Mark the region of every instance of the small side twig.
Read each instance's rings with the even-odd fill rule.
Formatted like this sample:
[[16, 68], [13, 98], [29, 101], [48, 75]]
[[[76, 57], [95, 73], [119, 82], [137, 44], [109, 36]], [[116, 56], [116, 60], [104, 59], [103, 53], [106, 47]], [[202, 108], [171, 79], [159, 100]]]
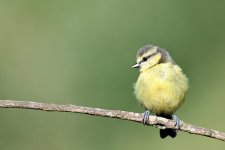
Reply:
[[[52, 104], [42, 103], [27, 101], [2, 100], [0, 100], [0, 108], [12, 108], [29, 109], [46, 111], [53, 112], [68, 112], [85, 114], [97, 116], [107, 117], [114, 118], [131, 121], [135, 122], [142, 123], [143, 115], [144, 114], [117, 110], [111, 110], [96, 108], [87, 107], [74, 105], [70, 105]], [[182, 131], [192, 134], [200, 135], [220, 140], [225, 142], [225, 133], [216, 130], [195, 126], [181, 121], [181, 124], [179, 130]], [[172, 120], [166, 119], [161, 117], [151, 116], [149, 118], [148, 125], [153, 126], [154, 126], [161, 129], [168, 128], [175, 129], [175, 122]]]

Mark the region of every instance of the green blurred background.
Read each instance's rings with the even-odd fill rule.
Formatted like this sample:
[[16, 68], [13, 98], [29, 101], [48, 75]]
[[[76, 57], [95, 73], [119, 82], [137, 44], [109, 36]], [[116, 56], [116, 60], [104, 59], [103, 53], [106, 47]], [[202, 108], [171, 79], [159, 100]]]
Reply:
[[[64, 0], [41, 0], [37, 1], [23, 0], [14, 1], [8, 0], [0, 0], [0, 99], [26, 100], [50, 103], [73, 104], [110, 109], [118, 109], [139, 112], [144, 111], [138, 105], [134, 96], [132, 86], [138, 76], [138, 71], [130, 68], [134, 63], [137, 49], [146, 44], [153, 44], [169, 50], [174, 59], [183, 69], [190, 81], [190, 87], [186, 102], [176, 114], [183, 120], [193, 124], [225, 131], [225, 121], [224, 117], [225, 111], [225, 67], [225, 1], [213, 1], [207, 0], [203, 1], [157, 0], [128, 1], [118, 0], [109, 1], [93, 0], [85, 1], [78, 0], [74, 1]], [[0, 150], [70, 150], [74, 149], [87, 150], [98, 150], [105, 149], [110, 150], [127, 149], [131, 150], [142, 149], [180, 149], [184, 150], [195, 149], [225, 149], [225, 143], [205, 137], [191, 135], [187, 133], [179, 132], [177, 138], [160, 139], [158, 129], [131, 122], [114, 119], [67, 113], [50, 113], [38, 111], [11, 109], [0, 109]]]

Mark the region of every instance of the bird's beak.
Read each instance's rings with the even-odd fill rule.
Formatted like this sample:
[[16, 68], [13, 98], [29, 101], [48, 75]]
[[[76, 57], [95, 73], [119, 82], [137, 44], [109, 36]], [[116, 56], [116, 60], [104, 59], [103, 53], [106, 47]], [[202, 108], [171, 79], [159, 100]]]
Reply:
[[131, 67], [134, 68], [139, 68], [140, 66], [139, 62], [138, 64], [137, 62], [136, 64]]

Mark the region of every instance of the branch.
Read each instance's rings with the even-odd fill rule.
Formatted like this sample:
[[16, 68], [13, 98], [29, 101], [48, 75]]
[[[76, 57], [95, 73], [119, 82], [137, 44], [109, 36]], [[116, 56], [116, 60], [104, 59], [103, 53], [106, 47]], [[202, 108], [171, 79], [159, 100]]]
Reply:
[[[144, 114], [117, 110], [108, 110], [104, 109], [87, 107], [74, 105], [69, 105], [51, 104], [34, 102], [26, 101], [1, 100], [0, 100], [0, 108], [12, 108], [29, 109], [46, 111], [53, 112], [53, 111], [58, 112], [68, 112], [86, 114], [90, 115], [106, 117], [115, 118], [123, 120], [126, 120], [135, 122], [142, 123], [143, 115]], [[211, 129], [209, 129], [192, 125], [181, 121], [180, 127], [179, 130], [182, 131], [192, 134], [200, 135], [220, 140], [225, 142], [225, 133]], [[168, 128], [175, 129], [175, 122], [172, 120], [166, 119], [161, 117], [151, 116], [149, 118], [148, 125], [154, 126], [158, 128], [163, 129]]]

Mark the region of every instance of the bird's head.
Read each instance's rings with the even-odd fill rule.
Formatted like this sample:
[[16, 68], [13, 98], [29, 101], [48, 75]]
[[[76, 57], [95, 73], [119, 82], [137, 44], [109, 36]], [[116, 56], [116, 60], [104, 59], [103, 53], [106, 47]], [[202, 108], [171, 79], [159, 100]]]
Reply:
[[161, 63], [165, 63], [169, 62], [174, 63], [174, 62], [167, 51], [157, 46], [149, 45], [145, 45], [145, 46], [139, 49], [136, 56], [136, 64], [131, 67], [134, 68], [140, 68], [140, 72], [142, 72], [152, 67]]

